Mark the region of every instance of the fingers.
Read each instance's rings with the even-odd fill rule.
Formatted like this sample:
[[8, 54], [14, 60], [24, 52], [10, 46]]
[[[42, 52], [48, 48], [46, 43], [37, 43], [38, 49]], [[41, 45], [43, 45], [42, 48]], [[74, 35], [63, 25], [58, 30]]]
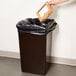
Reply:
[[52, 6], [56, 5], [56, 3], [51, 1], [47, 3], [51, 4], [49, 5]]

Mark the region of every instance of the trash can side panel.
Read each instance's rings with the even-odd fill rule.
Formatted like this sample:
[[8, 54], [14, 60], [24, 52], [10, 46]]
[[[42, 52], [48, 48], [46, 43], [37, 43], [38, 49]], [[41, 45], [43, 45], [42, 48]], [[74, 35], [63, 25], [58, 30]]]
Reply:
[[20, 46], [20, 51], [21, 55], [20, 53], [21, 57], [22, 70], [26, 72], [29, 72], [34, 73], [32, 72], [36, 73], [39, 73], [44, 74], [45, 73], [46, 65], [46, 35], [31, 35], [33, 34], [19, 32], [19, 36]]

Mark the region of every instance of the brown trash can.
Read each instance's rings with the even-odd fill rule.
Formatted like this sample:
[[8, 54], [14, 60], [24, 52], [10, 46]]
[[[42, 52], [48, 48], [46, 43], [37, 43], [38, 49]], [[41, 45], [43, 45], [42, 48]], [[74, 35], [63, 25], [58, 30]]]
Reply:
[[[31, 28], [29, 30], [27, 25], [26, 27], [24, 26], [27, 24], [23, 22], [25, 21], [22, 22], [17, 25], [19, 38], [20, 53], [21, 62], [21, 66], [22, 72], [26, 72], [36, 74], [45, 75], [47, 72], [49, 68], [50, 65], [51, 64], [47, 62], [46, 55], [47, 40], [47, 36], [50, 31], [48, 31], [49, 30], [54, 29], [56, 24], [53, 20], [52, 22], [54, 22], [51, 24], [54, 25], [54, 27], [52, 26], [52, 29], [51, 27], [47, 29], [47, 30], [42, 28], [42, 26], [40, 27], [41, 26], [38, 27], [37, 25], [37, 29], [35, 28], [33, 32], [33, 29]], [[38, 30], [39, 27], [41, 30]], [[24, 27], [26, 28], [28, 28], [26, 29], [24, 29]], [[32, 26], [33, 28], [32, 24], [30, 27]], [[35, 27], [36, 27], [36, 25], [34, 26]], [[50, 26], [50, 23], [49, 24]]]
[[48, 70], [49, 66], [49, 63], [47, 63], [46, 56], [46, 42], [47, 38], [46, 35], [34, 35], [27, 33], [19, 32], [19, 38], [20, 48], [21, 62], [22, 71], [24, 72], [28, 72], [36, 74], [41, 74], [45, 75]]

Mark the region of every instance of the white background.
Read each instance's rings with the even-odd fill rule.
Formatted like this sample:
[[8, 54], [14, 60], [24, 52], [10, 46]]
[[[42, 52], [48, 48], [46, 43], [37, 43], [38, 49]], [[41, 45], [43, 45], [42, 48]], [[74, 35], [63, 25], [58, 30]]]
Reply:
[[[36, 15], [35, 12], [42, 6], [45, 1], [46, 0], [0, 0], [0, 50], [14, 52], [19, 52], [18, 33], [16, 27], [17, 22], [21, 20], [26, 18], [33, 17], [33, 18], [37, 16]], [[73, 59], [76, 59], [76, 1], [72, 1], [72, 2], [60, 5], [56, 5], [58, 6], [54, 9], [54, 12], [50, 18], [54, 18], [58, 24], [56, 29], [53, 32], [52, 49], [51, 56], [58, 57]]]

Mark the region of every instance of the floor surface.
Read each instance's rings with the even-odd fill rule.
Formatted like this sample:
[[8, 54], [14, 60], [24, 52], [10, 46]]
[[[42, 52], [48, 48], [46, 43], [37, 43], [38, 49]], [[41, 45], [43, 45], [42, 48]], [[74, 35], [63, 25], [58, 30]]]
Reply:
[[[42, 75], [38, 75], [29, 73], [25, 73], [21, 72], [20, 60], [18, 59], [10, 58], [0, 57], [0, 76], [44, 76]], [[48, 72], [45, 76], [76, 76], [76, 67], [72, 66], [65, 65], [57, 64], [51, 64], [50, 68]]]

